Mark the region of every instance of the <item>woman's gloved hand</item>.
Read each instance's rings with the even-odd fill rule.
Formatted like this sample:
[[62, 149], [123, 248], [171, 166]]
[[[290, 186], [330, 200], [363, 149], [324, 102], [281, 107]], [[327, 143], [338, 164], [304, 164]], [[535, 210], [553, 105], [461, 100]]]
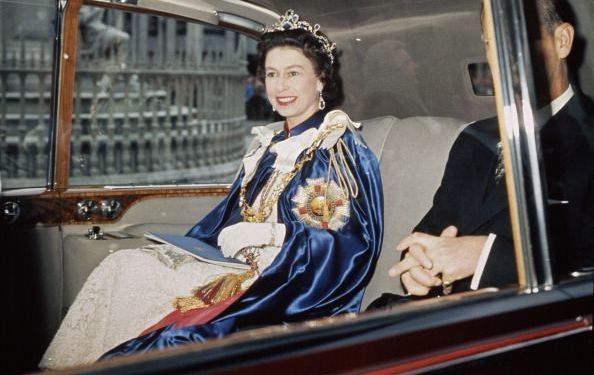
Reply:
[[251, 246], [282, 246], [285, 237], [286, 229], [285, 225], [281, 223], [257, 223], [241, 222], [224, 228], [220, 233], [218, 239], [218, 244], [223, 253], [226, 257], [233, 257], [243, 248]]

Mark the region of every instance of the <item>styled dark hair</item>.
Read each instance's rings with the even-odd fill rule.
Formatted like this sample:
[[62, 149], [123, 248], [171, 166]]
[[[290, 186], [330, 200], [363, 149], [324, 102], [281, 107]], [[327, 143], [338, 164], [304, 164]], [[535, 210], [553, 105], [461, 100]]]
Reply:
[[571, 16], [571, 12], [566, 1], [564, 0], [537, 0], [536, 2], [539, 16], [541, 22], [548, 32], [553, 33], [556, 27], [563, 22], [575, 23]]
[[[553, 33], [556, 27], [565, 21], [572, 24], [576, 23], [571, 10], [566, 0], [535, 0], [534, 3], [539, 19], [539, 20], [548, 32]], [[484, 6], [481, 1], [481, 25], [483, 24], [484, 18]]]
[[311, 33], [305, 30], [299, 29], [264, 33], [258, 45], [257, 68], [257, 75], [261, 80], [265, 81], [265, 62], [268, 52], [272, 49], [278, 47], [292, 47], [300, 49], [303, 53], [311, 62], [314, 68], [316, 74], [324, 84], [322, 95], [326, 103], [326, 110], [331, 109], [337, 106], [342, 101], [342, 94], [341, 90], [342, 82], [338, 73], [339, 67], [338, 55], [333, 51], [334, 62], [332, 62], [327, 52], [323, 50], [320, 41]]

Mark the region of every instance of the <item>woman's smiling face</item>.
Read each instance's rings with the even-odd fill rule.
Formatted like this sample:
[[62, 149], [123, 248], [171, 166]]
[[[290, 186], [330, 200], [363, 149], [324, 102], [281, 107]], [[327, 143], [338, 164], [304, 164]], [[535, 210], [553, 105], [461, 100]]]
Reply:
[[299, 48], [284, 46], [272, 48], [267, 54], [265, 61], [265, 81], [267, 96], [270, 102], [281, 116], [285, 117], [290, 129], [304, 121], [318, 111], [319, 93], [323, 88], [323, 83], [316, 74], [313, 64], [303, 53]]

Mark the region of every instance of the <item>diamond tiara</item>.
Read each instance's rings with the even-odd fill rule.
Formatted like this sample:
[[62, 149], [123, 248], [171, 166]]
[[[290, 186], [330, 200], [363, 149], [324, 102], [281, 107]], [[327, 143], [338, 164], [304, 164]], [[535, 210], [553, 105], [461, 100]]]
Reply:
[[322, 49], [328, 56], [332, 65], [334, 62], [334, 57], [333, 52], [336, 48], [336, 43], [331, 42], [326, 36], [320, 33], [320, 24], [315, 24], [312, 28], [312, 25], [306, 21], [299, 20], [299, 15], [295, 13], [292, 9], [288, 9], [284, 15], [281, 15], [279, 21], [267, 27], [264, 31], [264, 33], [268, 33], [291, 30], [304, 30], [312, 34], [320, 43]]

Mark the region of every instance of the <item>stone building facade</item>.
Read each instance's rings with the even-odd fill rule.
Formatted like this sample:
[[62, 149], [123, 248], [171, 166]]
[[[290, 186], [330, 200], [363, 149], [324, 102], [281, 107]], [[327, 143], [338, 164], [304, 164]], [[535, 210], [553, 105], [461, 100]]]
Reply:
[[[228, 181], [236, 171], [245, 148], [246, 123], [244, 89], [247, 76], [246, 64], [248, 50], [254, 42], [237, 33], [168, 18], [83, 6], [80, 13], [79, 32], [79, 49], [75, 82], [71, 159], [71, 185], [95, 185], [193, 183]], [[0, 158], [2, 178], [5, 187], [44, 186], [49, 149], [49, 131], [52, 120], [49, 114], [51, 97], [53, 0], [43, 0], [49, 5], [37, 7], [33, 13], [23, 12], [23, 4], [0, 3]], [[40, 22], [31, 22], [31, 13]]]

